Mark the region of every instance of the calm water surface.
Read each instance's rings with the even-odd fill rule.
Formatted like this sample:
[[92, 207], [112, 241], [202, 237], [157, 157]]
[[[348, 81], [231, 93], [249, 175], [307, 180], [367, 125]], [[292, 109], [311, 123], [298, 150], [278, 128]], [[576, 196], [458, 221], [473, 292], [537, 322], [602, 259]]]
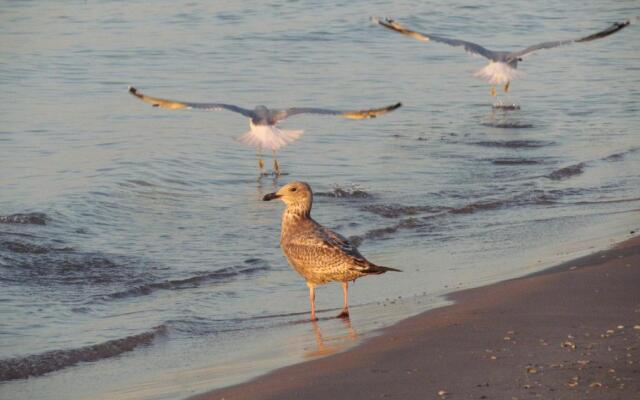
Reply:
[[[540, 52], [520, 65], [527, 77], [512, 84], [512, 97], [523, 109], [508, 113], [492, 111], [488, 86], [471, 75], [486, 62], [449, 47], [410, 40], [370, 24], [370, 15], [391, 16], [422, 30], [474, 40], [498, 50], [590, 33], [640, 13], [637, 2], [506, 2], [489, 7], [469, 1], [437, 2], [244, 2], [0, 1], [0, 360], [0, 396], [4, 399], [172, 399], [230, 384], [283, 365], [344, 349], [378, 328], [442, 303], [446, 292], [530, 273], [562, 260], [606, 246], [640, 226], [640, 42], [637, 24], [603, 41]], [[307, 323], [307, 288], [285, 261], [278, 246], [281, 204], [260, 202], [260, 198], [293, 178], [308, 181], [316, 191], [314, 218], [359, 242], [362, 253], [376, 263], [403, 268], [403, 273], [360, 279], [352, 289], [352, 324], [330, 319], [342, 304], [339, 284], [320, 288], [317, 301], [322, 319], [317, 326]], [[362, 108], [404, 102], [404, 108], [377, 120], [354, 121], [318, 116], [295, 116], [282, 125], [291, 129], [306, 129], [303, 137], [280, 153], [286, 177], [258, 181], [254, 151], [233, 140], [248, 129], [248, 120], [235, 114], [152, 109], [126, 94], [130, 84], [150, 94], [186, 100], [227, 102], [244, 106]]]

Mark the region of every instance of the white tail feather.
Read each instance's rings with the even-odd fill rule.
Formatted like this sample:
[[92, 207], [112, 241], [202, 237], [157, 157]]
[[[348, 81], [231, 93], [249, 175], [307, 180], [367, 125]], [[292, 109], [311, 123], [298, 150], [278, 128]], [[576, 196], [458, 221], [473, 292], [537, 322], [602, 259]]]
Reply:
[[272, 125], [255, 125], [251, 123], [251, 130], [237, 138], [238, 141], [244, 144], [255, 147], [259, 149], [270, 150], [275, 151], [291, 143], [297, 139], [303, 134], [304, 130], [284, 130]]
[[473, 74], [474, 76], [485, 79], [492, 85], [502, 85], [521, 77], [523, 74], [519, 71], [505, 63], [501, 62], [492, 62]]

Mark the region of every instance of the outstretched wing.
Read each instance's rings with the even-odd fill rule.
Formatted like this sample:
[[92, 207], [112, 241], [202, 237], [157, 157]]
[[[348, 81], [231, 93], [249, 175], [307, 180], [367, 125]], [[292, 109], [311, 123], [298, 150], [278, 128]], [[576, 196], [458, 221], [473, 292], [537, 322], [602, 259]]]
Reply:
[[313, 114], [336, 115], [351, 119], [362, 119], [375, 118], [380, 115], [393, 111], [402, 106], [401, 102], [396, 104], [380, 108], [354, 111], [341, 111], [328, 109], [296, 107], [279, 111], [274, 115], [277, 122], [293, 115], [306, 113]]
[[588, 42], [594, 40], [606, 37], [619, 31], [630, 25], [630, 21], [629, 20], [622, 22], [616, 22], [606, 29], [587, 36], [575, 39], [545, 42], [530, 46], [521, 51], [509, 53], [509, 58], [520, 58], [528, 55], [538, 50], [554, 48], [555, 47], [576, 43]]
[[442, 43], [456, 47], [463, 47], [468, 52], [482, 56], [491, 60], [494, 60], [498, 57], [496, 53], [487, 49], [480, 45], [475, 43], [461, 40], [447, 38], [434, 35], [417, 32], [409, 29], [391, 19], [386, 19], [383, 21], [373, 16], [372, 21], [380, 25], [389, 29], [424, 42], [431, 41]]
[[198, 103], [178, 101], [164, 99], [148, 96], [140, 92], [134, 87], [129, 87], [129, 92], [134, 96], [146, 103], [150, 104], [154, 107], [173, 109], [196, 109], [213, 111], [226, 110], [235, 112], [251, 118], [255, 117], [255, 113], [251, 110], [246, 109], [233, 105], [218, 103]]

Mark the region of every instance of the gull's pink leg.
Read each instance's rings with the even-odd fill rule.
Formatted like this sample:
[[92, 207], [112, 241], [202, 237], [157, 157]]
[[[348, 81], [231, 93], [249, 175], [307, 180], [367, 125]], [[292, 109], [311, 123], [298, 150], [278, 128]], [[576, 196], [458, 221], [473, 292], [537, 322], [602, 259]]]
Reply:
[[344, 302], [343, 308], [341, 312], [337, 317], [338, 318], [342, 318], [347, 319], [349, 318], [348, 299], [348, 282], [343, 282], [342, 285], [343, 288]]
[[309, 287], [309, 297], [311, 309], [311, 321], [317, 321], [317, 319], [315, 313], [315, 285], [309, 282], [307, 282], [307, 286]]
[[279, 177], [281, 172], [280, 171], [280, 166], [277, 160], [276, 150], [273, 150], [273, 161], [274, 175], [277, 177]]

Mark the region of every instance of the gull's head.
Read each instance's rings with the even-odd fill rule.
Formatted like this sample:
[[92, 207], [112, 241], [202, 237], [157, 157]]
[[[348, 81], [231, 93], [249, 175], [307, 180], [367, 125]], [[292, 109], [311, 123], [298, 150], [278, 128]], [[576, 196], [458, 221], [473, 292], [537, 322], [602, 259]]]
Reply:
[[251, 118], [251, 122], [255, 125], [274, 125], [276, 121], [274, 121], [271, 117], [269, 109], [263, 105], [259, 105], [254, 108], [254, 112], [255, 116]]
[[522, 58], [518, 57], [516, 58], [508, 59], [507, 63], [509, 66], [510, 67], [514, 69], [517, 69], [518, 63], [520, 61], [522, 61]]
[[265, 106], [263, 105], [259, 105], [255, 107], [254, 112], [261, 118], [265, 118], [267, 117], [269, 113], [269, 109]]
[[280, 199], [287, 205], [287, 209], [291, 209], [292, 211], [299, 210], [300, 212], [307, 213], [310, 211], [313, 199], [312, 191], [309, 185], [304, 182], [294, 181], [283, 186], [276, 192], [268, 194], [263, 197], [263, 201], [269, 201], [275, 199]]

